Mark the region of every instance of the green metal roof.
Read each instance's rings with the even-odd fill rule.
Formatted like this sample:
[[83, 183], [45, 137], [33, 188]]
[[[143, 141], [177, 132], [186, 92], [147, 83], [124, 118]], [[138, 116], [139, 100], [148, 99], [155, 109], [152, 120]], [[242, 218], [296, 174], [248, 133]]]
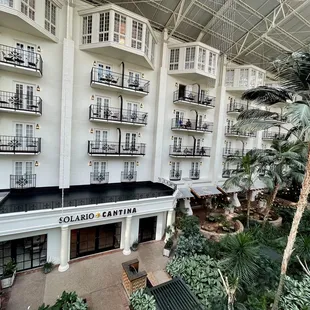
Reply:
[[149, 293], [154, 296], [157, 306], [157, 310], [204, 310], [198, 300], [186, 284], [181, 278], [175, 278], [162, 284], [149, 289], [148, 290]]

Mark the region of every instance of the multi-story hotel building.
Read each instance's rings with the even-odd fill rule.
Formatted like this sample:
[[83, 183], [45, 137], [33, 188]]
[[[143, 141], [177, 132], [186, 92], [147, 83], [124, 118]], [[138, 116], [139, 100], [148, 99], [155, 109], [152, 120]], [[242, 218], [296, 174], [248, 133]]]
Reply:
[[167, 39], [167, 33], [153, 30], [148, 20], [132, 12], [111, 4], [96, 7], [81, 1], [39, 0], [0, 0], [0, 263], [0, 274], [5, 263], [12, 258], [17, 262], [18, 270], [34, 268], [49, 260], [60, 264], [59, 271], [66, 271], [69, 260], [85, 255], [121, 247], [125, 255], [130, 253], [130, 246], [136, 239], [140, 242], [162, 239], [167, 225], [172, 225], [174, 218], [173, 210], [178, 198], [189, 206], [190, 188], [210, 190], [223, 182], [233, 168], [225, 165], [225, 157], [231, 154], [242, 154], [250, 148], [267, 147], [273, 133], [238, 132], [233, 127], [237, 115], [249, 106], [240, 100], [241, 93], [248, 88], [265, 84], [266, 71], [254, 66], [227, 65], [226, 56], [221, 56], [218, 50], [199, 42], [184, 43], [173, 38]]

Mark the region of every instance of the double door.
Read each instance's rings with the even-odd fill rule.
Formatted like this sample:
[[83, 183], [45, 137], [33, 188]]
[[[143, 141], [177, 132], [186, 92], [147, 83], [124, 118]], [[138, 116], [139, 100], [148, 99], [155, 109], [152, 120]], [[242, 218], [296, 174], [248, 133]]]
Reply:
[[138, 239], [139, 243], [150, 241], [156, 239], [157, 217], [157, 216], [152, 217], [144, 218], [143, 218], [139, 220], [139, 232]]
[[28, 151], [35, 150], [38, 146], [36, 141], [34, 137], [34, 125], [30, 124], [16, 123], [15, 126], [15, 140], [10, 142], [14, 143], [13, 147], [15, 148], [15, 151]]
[[18, 52], [16, 52], [16, 59], [15, 59], [18, 63], [19, 61], [21, 65], [28, 67], [36, 67], [38, 62], [37, 56], [35, 52], [35, 46], [27, 44], [21, 43], [16, 43], [16, 46], [18, 50]]
[[129, 151], [137, 151], [136, 146], [137, 134], [135, 133], [126, 133], [125, 136], [125, 143], [124, 150]]
[[71, 230], [71, 238], [70, 257], [71, 259], [83, 256], [114, 249], [120, 248], [121, 228], [121, 223], [114, 223], [110, 224], [80, 229], [75, 230]]
[[16, 184], [11, 184], [14, 188], [27, 187], [31, 187], [35, 186], [34, 170], [34, 166], [32, 161], [18, 161], [14, 162], [14, 183]]
[[12, 99], [12, 102], [14, 106], [14, 108], [19, 109], [23, 109], [30, 110], [37, 109], [38, 107], [34, 99], [34, 86], [32, 85], [23, 84], [19, 83], [16, 83], [15, 88], [15, 95]]

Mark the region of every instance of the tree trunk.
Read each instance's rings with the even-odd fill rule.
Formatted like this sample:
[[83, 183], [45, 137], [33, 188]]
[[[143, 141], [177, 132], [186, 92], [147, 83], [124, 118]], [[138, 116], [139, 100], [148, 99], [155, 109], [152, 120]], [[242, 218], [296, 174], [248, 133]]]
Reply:
[[274, 201], [278, 192], [279, 188], [279, 184], [276, 184], [272, 192], [269, 197], [266, 211], [265, 216], [264, 214], [263, 227], [264, 227], [266, 223], [270, 212]]
[[247, 228], [249, 229], [250, 214], [251, 204], [251, 191], [252, 190], [248, 191], [247, 196]]
[[308, 156], [305, 174], [298, 202], [296, 206], [296, 211], [293, 220], [291, 228], [286, 247], [284, 251], [281, 268], [280, 280], [273, 304], [272, 310], [278, 310], [279, 301], [282, 294], [284, 283], [285, 276], [287, 271], [288, 264], [292, 253], [298, 229], [302, 216], [307, 205], [307, 201], [310, 189], [310, 144], [308, 144]]

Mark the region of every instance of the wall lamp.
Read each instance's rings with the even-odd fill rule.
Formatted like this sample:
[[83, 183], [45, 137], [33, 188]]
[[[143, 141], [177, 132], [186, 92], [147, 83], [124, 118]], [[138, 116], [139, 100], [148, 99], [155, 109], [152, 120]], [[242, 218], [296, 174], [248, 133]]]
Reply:
[[92, 166], [92, 161], [89, 161], [88, 164], [88, 166]]
[[94, 130], [92, 127], [90, 130], [91, 135], [92, 133], [93, 135]]
[[39, 93], [40, 91], [40, 86], [38, 85], [36, 89]]
[[38, 167], [39, 166], [39, 162], [37, 161], [35, 161], [35, 167]]
[[35, 128], [38, 130], [40, 129], [40, 125], [38, 124], [37, 123]]

